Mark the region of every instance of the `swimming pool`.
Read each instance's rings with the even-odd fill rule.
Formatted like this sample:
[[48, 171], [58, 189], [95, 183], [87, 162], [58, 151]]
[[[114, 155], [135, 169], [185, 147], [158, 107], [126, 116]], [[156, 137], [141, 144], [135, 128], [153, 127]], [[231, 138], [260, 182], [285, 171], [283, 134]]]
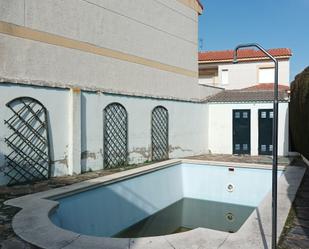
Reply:
[[[229, 248], [267, 248], [271, 244], [271, 167], [267, 165], [213, 162], [181, 159], [174, 159], [97, 178], [71, 185], [9, 200], [5, 204], [22, 208], [13, 218], [12, 226], [16, 234], [24, 240], [41, 248], [73, 249], [90, 248], [127, 249], [158, 249]], [[302, 178], [305, 171], [304, 167], [292, 166], [294, 167], [279, 167], [278, 196], [278, 236], [279, 236]]]
[[62, 228], [78, 233], [87, 235], [109, 237], [140, 237], [164, 235], [184, 230], [185, 231], [201, 227], [209, 228], [227, 232], [236, 232], [245, 221], [271, 188], [271, 170], [239, 167], [224, 165], [220, 166], [208, 164], [181, 163], [152, 172], [72, 195], [57, 199], [59, 206], [51, 216], [53, 223]]

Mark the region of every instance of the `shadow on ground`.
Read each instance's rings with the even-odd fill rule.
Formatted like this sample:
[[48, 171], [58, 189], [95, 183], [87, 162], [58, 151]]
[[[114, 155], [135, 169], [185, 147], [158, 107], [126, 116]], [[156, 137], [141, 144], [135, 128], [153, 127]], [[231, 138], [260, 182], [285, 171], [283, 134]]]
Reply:
[[302, 166], [307, 168], [305, 173], [301, 184], [298, 190], [292, 207], [288, 218], [286, 222], [285, 227], [280, 239], [279, 246], [280, 249], [309, 249], [309, 171], [307, 165], [300, 159], [295, 159], [291, 165], [297, 165]]

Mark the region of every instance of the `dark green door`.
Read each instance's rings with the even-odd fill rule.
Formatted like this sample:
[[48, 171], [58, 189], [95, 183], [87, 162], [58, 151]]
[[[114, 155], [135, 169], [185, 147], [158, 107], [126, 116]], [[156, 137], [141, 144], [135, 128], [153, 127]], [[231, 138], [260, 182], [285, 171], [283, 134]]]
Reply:
[[273, 148], [272, 143], [272, 130], [273, 114], [273, 110], [271, 109], [260, 109], [259, 112], [259, 154], [262, 155], [271, 155], [272, 153]]
[[250, 110], [233, 110], [233, 154], [250, 154], [250, 124]]

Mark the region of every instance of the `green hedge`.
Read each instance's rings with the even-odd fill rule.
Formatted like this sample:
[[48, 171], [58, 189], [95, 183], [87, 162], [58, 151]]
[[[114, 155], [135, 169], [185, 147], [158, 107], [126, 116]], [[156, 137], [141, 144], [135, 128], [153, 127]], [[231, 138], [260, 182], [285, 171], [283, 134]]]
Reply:
[[302, 154], [309, 159], [309, 66], [303, 72], [296, 76], [295, 80], [291, 83], [291, 94], [289, 119], [290, 125], [291, 145], [292, 145], [291, 149], [298, 152]]

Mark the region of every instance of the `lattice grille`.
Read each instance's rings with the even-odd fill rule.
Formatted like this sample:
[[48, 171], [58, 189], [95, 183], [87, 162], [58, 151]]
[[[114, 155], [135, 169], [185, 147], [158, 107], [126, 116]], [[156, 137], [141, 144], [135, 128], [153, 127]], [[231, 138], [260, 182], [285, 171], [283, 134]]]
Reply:
[[112, 168], [119, 167], [127, 165], [127, 160], [128, 156], [127, 145], [127, 113], [125, 108], [121, 105], [117, 103], [113, 103], [109, 105], [104, 109], [104, 168]]
[[152, 130], [151, 134], [152, 140], [152, 160], [155, 160], [153, 161], [168, 159], [168, 110], [161, 106], [158, 106], [153, 110], [152, 115]]
[[11, 151], [6, 157], [7, 166], [3, 172], [10, 178], [9, 185], [31, 182], [49, 178], [50, 174], [50, 155], [49, 150], [48, 127], [46, 110], [44, 106], [36, 100], [28, 97], [22, 97], [13, 100], [7, 104], [7, 107], [14, 113], [9, 119], [4, 121], [12, 133], [5, 140], [6, 143], [11, 150]]

